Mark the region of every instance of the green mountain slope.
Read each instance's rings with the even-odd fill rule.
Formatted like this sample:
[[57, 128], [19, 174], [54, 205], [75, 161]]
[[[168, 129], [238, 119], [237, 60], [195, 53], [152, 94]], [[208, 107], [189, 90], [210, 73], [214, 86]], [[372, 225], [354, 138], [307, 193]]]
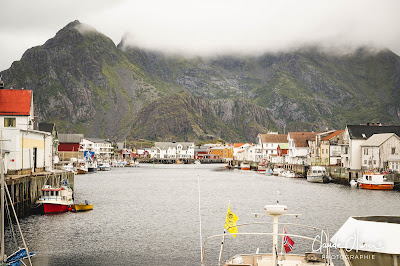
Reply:
[[267, 54], [260, 56], [182, 57], [127, 46], [123, 41], [117, 46], [107, 37], [87, 25], [74, 21], [62, 29], [44, 44], [27, 50], [20, 61], [15, 61], [9, 69], [1, 72], [7, 87], [30, 89], [34, 91], [35, 113], [40, 121], [55, 122], [62, 133], [83, 133], [88, 136], [121, 139], [128, 136], [156, 140], [203, 140], [209, 138], [221, 138], [227, 141], [253, 141], [257, 133], [269, 130], [322, 130], [326, 128], [342, 128], [348, 123], [378, 122], [392, 124], [400, 124], [400, 58], [389, 50], [372, 53], [363, 47], [353, 53], [344, 55], [334, 55], [322, 52], [318, 48], [310, 47], [287, 53]]

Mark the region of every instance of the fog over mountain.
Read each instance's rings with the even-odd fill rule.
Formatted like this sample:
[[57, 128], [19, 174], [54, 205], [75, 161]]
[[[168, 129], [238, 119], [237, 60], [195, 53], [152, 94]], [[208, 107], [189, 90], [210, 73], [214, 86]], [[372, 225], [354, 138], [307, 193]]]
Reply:
[[397, 13], [400, 8], [400, 2], [395, 0], [386, 0], [382, 1], [364, 0], [347, 1], [343, 0], [330, 1], [308, 0], [266, 1], [256, 0], [251, 2], [222, 0], [218, 1], [207, 0], [198, 2], [178, 0], [164, 1], [159, 0], [141, 1], [72, 0], [54, 1], [36, 0], [38, 1], [4, 0], [1, 5], [2, 17], [0, 32], [1, 39], [0, 46], [0, 70], [8, 69], [13, 61], [20, 59], [24, 51], [31, 47], [43, 44], [46, 40], [51, 38], [58, 29], [76, 19], [91, 25], [112, 39], [117, 45], [123, 36], [126, 45], [170, 53], [197, 56], [223, 55], [230, 54], [259, 55], [266, 52], [289, 52], [304, 46], [317, 46], [326, 51], [337, 53], [352, 53], [360, 46], [371, 47], [376, 50], [387, 48], [400, 55], [400, 31], [397, 26], [400, 22], [400, 17]]

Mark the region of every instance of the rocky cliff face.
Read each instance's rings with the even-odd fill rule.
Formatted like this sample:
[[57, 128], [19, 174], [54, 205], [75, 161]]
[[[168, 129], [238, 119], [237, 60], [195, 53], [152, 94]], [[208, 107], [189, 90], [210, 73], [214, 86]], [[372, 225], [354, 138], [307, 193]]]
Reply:
[[222, 138], [228, 141], [253, 141], [257, 133], [272, 130], [322, 130], [326, 128], [342, 128], [348, 123], [377, 122], [395, 124], [400, 122], [400, 58], [388, 50], [371, 52], [364, 48], [347, 55], [331, 55], [311, 47], [287, 53], [267, 54], [258, 57], [228, 56], [209, 58], [190, 58], [168, 55], [125, 45], [123, 41], [116, 47], [110, 39], [89, 26], [76, 21], [69, 24], [43, 45], [27, 50], [20, 61], [14, 62], [11, 68], [2, 72], [7, 87], [33, 89], [36, 112], [41, 121], [55, 121], [62, 132], [79, 132], [91, 136], [117, 138], [132, 136], [156, 140], [200, 140], [208, 138]]

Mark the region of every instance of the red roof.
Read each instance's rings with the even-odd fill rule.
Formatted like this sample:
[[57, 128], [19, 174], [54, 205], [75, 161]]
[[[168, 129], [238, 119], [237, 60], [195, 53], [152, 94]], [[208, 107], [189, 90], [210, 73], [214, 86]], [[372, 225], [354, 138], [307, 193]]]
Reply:
[[0, 89], [0, 115], [30, 115], [31, 102], [32, 92], [31, 90], [18, 90], [4, 89]]
[[322, 140], [329, 140], [343, 132], [345, 131], [343, 130], [338, 130], [336, 131], [335, 131], [329, 135], [323, 138]]

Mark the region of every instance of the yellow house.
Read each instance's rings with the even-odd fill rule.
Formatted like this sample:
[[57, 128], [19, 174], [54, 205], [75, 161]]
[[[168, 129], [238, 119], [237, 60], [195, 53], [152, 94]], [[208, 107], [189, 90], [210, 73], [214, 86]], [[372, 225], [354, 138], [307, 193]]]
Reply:
[[221, 157], [219, 158], [224, 158], [233, 159], [233, 146], [231, 145], [220, 145], [222, 146], [217, 146], [210, 149], [210, 154], [218, 155]]

